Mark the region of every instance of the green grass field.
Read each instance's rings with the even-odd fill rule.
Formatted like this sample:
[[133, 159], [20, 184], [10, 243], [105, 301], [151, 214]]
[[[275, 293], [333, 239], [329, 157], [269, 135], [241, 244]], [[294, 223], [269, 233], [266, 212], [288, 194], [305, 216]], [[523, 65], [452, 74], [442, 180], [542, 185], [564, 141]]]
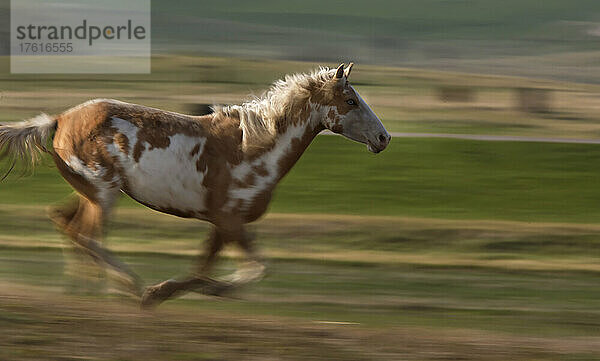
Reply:
[[[459, 219], [494, 219], [499, 220], [592, 223], [600, 221], [600, 189], [594, 186], [599, 182], [600, 147], [595, 145], [472, 141], [463, 140], [402, 138], [394, 139], [386, 151], [378, 155], [370, 154], [364, 146], [339, 137], [319, 136], [277, 190], [272, 206], [274, 212], [381, 215]], [[62, 180], [51, 161], [46, 161], [32, 176], [4, 183], [0, 190], [0, 197], [5, 204], [49, 204], [57, 201], [69, 194], [69, 186]], [[126, 200], [123, 205], [133, 206], [133, 202]]]

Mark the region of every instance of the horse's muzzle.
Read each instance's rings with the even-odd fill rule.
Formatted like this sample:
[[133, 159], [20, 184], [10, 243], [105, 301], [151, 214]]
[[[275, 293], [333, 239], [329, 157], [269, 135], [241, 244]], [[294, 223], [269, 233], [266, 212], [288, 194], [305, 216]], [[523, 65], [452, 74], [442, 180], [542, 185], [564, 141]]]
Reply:
[[387, 147], [391, 140], [391, 136], [389, 133], [385, 132], [380, 134], [375, 142], [367, 141], [367, 146], [368, 150], [376, 154], [381, 152], [382, 151]]

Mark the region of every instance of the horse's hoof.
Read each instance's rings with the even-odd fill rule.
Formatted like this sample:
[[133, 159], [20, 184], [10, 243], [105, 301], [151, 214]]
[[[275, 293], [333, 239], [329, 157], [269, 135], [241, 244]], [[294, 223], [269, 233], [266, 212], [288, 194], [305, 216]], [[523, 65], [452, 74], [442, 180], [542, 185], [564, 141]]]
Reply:
[[160, 290], [155, 287], [157, 286], [152, 286], [145, 289], [140, 301], [140, 307], [143, 309], [150, 310], [155, 308], [164, 301], [164, 297], [161, 297]]
[[131, 275], [116, 271], [108, 267], [107, 272], [111, 278], [122, 291], [130, 295], [131, 297], [139, 299], [142, 297], [144, 292], [143, 283], [140, 278], [135, 275]]
[[147, 287], [143, 293], [141, 297], [140, 307], [143, 309], [152, 309], [156, 307], [170, 297], [176, 290], [176, 280], [167, 280], [156, 285]]
[[154, 292], [151, 290], [146, 289], [146, 290], [143, 294], [140, 303], [140, 308], [142, 309], [149, 310], [153, 309], [157, 306], [163, 301], [161, 300], [156, 300], [158, 299], [154, 296]]

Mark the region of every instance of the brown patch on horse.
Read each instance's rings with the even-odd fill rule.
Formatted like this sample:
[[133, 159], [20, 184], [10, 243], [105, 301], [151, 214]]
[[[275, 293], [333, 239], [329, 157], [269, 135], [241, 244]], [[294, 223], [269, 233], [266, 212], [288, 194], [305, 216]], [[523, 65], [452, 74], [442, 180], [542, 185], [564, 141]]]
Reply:
[[236, 188], [246, 188], [246, 183], [242, 180], [236, 179], [238, 178], [233, 178], [232, 181], [232, 185]]
[[191, 151], [190, 153], [190, 157], [194, 157], [195, 155], [199, 153], [201, 147], [201, 143], [197, 143]]
[[226, 203], [228, 199], [228, 190], [232, 182], [232, 177], [229, 168], [223, 165], [227, 162], [226, 158], [218, 153], [216, 148], [209, 142], [207, 142], [202, 157], [205, 163], [205, 168], [210, 169], [209, 175], [204, 177], [202, 184], [207, 190], [206, 195], [205, 205], [209, 213], [213, 213], [212, 218], [220, 218], [219, 211]]
[[340, 124], [335, 124], [331, 127], [331, 131], [335, 133], [339, 134], [343, 133], [343, 126]]
[[142, 154], [146, 149], [145, 145], [139, 141], [134, 145], [133, 157], [135, 162], [139, 162], [139, 158], [140, 159]]
[[339, 133], [338, 134], [343, 132], [343, 127], [341, 123], [340, 125], [340, 117], [333, 108], [331, 109], [330, 109], [326, 117], [329, 119], [330, 130], [335, 133]]
[[255, 185], [255, 178], [256, 178], [254, 173], [250, 172], [245, 178], [244, 181], [245, 185], [250, 186], [251, 186]]
[[336, 119], [337, 115], [334, 109], [330, 109], [327, 115], [327, 117], [333, 121]]
[[122, 153], [127, 154], [129, 154], [129, 140], [124, 134], [120, 133], [115, 133], [113, 137], [114, 142]]
[[256, 220], [262, 216], [266, 211], [270, 202], [272, 195], [272, 188], [269, 188], [256, 195], [253, 200], [252, 204], [246, 211], [244, 215], [244, 221], [248, 223]]
[[217, 169], [225, 166], [225, 164], [236, 165], [240, 163], [243, 159], [243, 155], [241, 151], [241, 132], [239, 129], [239, 121], [237, 124], [233, 118], [217, 116], [207, 121], [207, 131], [206, 141], [202, 153], [196, 162], [196, 168], [198, 172], [204, 173], [208, 169]]
[[72, 171], [67, 164], [71, 157], [75, 157], [83, 164], [91, 169], [97, 170], [98, 166], [103, 167], [104, 171], [103, 180], [111, 182], [115, 174], [114, 161], [106, 150], [106, 137], [110, 138], [114, 131], [106, 121], [107, 107], [106, 103], [101, 102], [92, 104], [60, 114], [57, 118], [57, 129], [54, 137], [53, 146], [54, 150], [53, 155], [54, 160], [59, 170], [65, 179], [77, 190], [89, 199], [97, 202], [97, 189], [82, 176]]
[[208, 124], [206, 124], [208, 131], [207, 140], [204, 149], [206, 153], [208, 149], [209, 154], [214, 154], [224, 158], [230, 165], [239, 165], [244, 159], [244, 154], [242, 151], [242, 130], [239, 128], [240, 124], [239, 118], [224, 116], [225, 115], [209, 115], [206, 120]]
[[206, 171], [208, 162], [207, 161], [207, 157], [202, 156], [197, 160], [196, 164], [196, 168], [198, 172], [203, 173]]
[[[207, 189], [204, 207], [206, 211], [202, 212], [202, 216], [185, 210], [162, 209], [146, 205], [163, 212], [184, 217], [199, 217], [211, 221], [220, 217], [219, 213], [228, 200], [227, 192], [233, 181], [230, 172], [230, 167], [241, 163], [244, 158], [241, 148], [242, 138], [238, 120], [232, 117], [211, 114], [199, 117], [193, 117], [165, 112], [166, 119], [150, 119], [149, 124], [156, 123], [148, 129], [166, 129], [165, 134], [182, 134], [205, 138], [204, 148], [199, 142], [192, 148], [189, 154], [193, 157], [200, 154], [195, 163], [196, 168], [199, 173], [206, 173], [202, 181], [202, 186]], [[168, 146], [160, 136], [152, 139], [145, 138], [153, 143], [154, 148]], [[132, 123], [139, 128], [147, 127], [139, 119], [134, 117]], [[176, 124], [167, 125], [169, 116]], [[127, 119], [127, 115], [123, 114], [120, 118]], [[192, 123], [190, 127], [186, 129], [187, 123]]]
[[[356, 92], [351, 88], [349, 82], [346, 80], [338, 79], [334, 77], [334, 78], [325, 83], [320, 89], [314, 91], [314, 95], [310, 98], [314, 103], [322, 105], [335, 107], [338, 115], [344, 115], [356, 108], [352, 105], [347, 104], [347, 99], [352, 99], [356, 100], [357, 98]], [[330, 110], [328, 117], [332, 118]]]
[[[139, 158], [140, 159], [143, 152], [147, 150], [160, 149], [164, 149], [170, 146], [170, 140], [169, 135], [157, 131], [151, 128], [144, 127], [140, 128], [137, 134], [137, 141], [134, 147], [133, 155], [135, 162], [139, 162]], [[146, 143], [150, 146], [147, 148]]]
[[[277, 184], [294, 165], [317, 134], [322, 130], [322, 125], [314, 129], [308, 129], [302, 137], [293, 139], [290, 148], [286, 154], [281, 157], [278, 163], [279, 172], [275, 180], [267, 187], [255, 196], [251, 201], [251, 203], [244, 212], [244, 222], [252, 222], [262, 216], [266, 211], [272, 196], [272, 192]], [[254, 180], [254, 174], [265, 176], [269, 174], [262, 162], [259, 166], [255, 166], [249, 176], [252, 175], [252, 180]], [[245, 180], [248, 185], [251, 186], [248, 177]]]
[[257, 173], [256, 174], [262, 177], [264, 177], [268, 175], [269, 173], [264, 162], [261, 162], [259, 165], [255, 166], [253, 166], [253, 171]]
[[137, 135], [137, 141], [133, 148], [133, 155], [134, 161], [138, 162], [145, 150], [164, 149], [170, 146], [170, 137], [177, 134], [181, 134], [193, 137], [206, 137], [209, 135], [206, 128], [207, 116], [199, 117], [195, 117], [177, 113], [170, 112], [134, 104], [122, 103], [109, 103], [107, 107], [107, 118], [115, 117], [128, 121], [138, 128]]

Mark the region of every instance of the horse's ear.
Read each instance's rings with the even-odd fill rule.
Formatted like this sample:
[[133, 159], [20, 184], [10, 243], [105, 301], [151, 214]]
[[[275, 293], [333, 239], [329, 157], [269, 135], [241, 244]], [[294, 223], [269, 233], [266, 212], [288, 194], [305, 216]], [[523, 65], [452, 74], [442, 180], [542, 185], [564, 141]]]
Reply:
[[354, 64], [352, 61], [348, 66], [345, 71], [345, 77], [348, 78], [351, 72], [352, 68]]
[[335, 78], [340, 79], [344, 76], [344, 63], [343, 63], [341, 64], [340, 64], [336, 71]]

